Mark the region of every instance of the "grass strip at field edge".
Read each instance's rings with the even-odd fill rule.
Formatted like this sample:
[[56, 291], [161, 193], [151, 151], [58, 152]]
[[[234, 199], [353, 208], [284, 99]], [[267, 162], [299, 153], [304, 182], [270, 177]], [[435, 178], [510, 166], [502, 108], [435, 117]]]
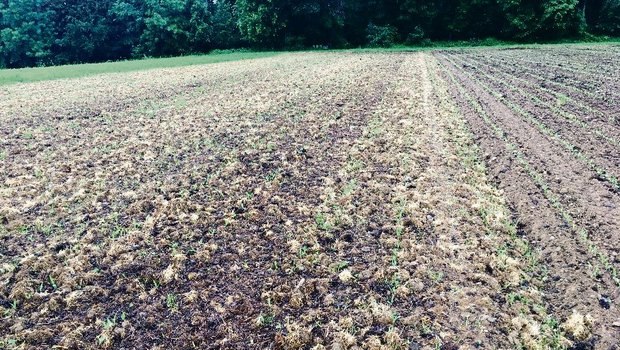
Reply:
[[81, 64], [57, 66], [13, 69], [6, 69], [0, 70], [0, 86], [23, 83], [71, 78], [76, 78], [108, 73], [120, 73], [162, 68], [170, 68], [226, 62], [270, 57], [281, 54], [280, 52], [235, 52], [231, 53], [185, 56], [166, 58], [155, 58], [98, 63]]

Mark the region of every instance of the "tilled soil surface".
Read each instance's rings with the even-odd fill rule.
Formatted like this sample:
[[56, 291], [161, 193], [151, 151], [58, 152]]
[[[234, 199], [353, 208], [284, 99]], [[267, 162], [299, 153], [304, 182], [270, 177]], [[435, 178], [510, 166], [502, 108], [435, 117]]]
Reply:
[[[541, 288], [545, 304], [560, 319], [568, 317], [574, 312], [592, 316], [593, 332], [590, 337], [572, 337], [581, 348], [616, 349], [620, 347], [620, 313], [618, 301], [620, 297], [618, 267], [620, 263], [620, 194], [617, 181], [620, 170], [617, 118], [610, 111], [617, 111], [617, 107], [609, 109], [602, 105], [612, 101], [588, 98], [589, 88], [569, 90], [560, 84], [552, 85], [530, 79], [530, 71], [538, 72], [538, 66], [552, 67], [557, 72], [564, 66], [572, 66], [573, 49], [540, 50], [530, 49], [516, 52], [493, 50], [482, 52], [467, 51], [439, 52], [435, 54], [443, 67], [442, 76], [453, 83], [452, 95], [462, 111], [482, 151], [491, 175], [508, 200], [520, 229], [520, 235], [539, 250], [544, 271]], [[593, 82], [599, 83], [606, 78], [603, 74], [565, 70], [561, 73], [570, 75], [570, 81], [581, 81], [586, 73]], [[521, 67], [518, 63], [525, 57], [537, 63], [533, 66]], [[502, 61], [492, 61], [494, 56], [502, 57]], [[596, 70], [596, 60], [589, 69]], [[589, 53], [589, 60], [598, 57]], [[573, 55], [585, 55], [579, 51]]]
[[[498, 50], [425, 53], [303, 53], [237, 62], [14, 85], [0, 93], [0, 348], [17, 349], [506, 349], [617, 349], [620, 336], [618, 277], [620, 226], [617, 104], [615, 87], [599, 95], [588, 88], [605, 86], [603, 74], [587, 64], [594, 57], [612, 61], [607, 52], [585, 47], [568, 52], [542, 49], [516, 55]], [[563, 82], [540, 87], [538, 77], [497, 62], [530, 60], [549, 73], [560, 69], [551, 63], [574, 59], [576, 66], [561, 70]]]

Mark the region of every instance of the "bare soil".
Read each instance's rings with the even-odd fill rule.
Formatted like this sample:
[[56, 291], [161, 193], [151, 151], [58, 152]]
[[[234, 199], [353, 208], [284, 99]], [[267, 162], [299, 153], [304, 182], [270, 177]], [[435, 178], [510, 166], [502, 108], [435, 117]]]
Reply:
[[[619, 108], [611, 99], [598, 100], [566, 85], [535, 89], [533, 76], [493, 63], [477, 50], [431, 53], [300, 53], [236, 62], [13, 85], [0, 91], [0, 348], [15, 349], [541, 349], [616, 349], [620, 338], [617, 272], [620, 234], [617, 145], [610, 143], [620, 132], [604, 114]], [[547, 61], [565, 58], [584, 65], [593, 57], [610, 56], [602, 51], [553, 52], [532, 49], [513, 60], [535, 60], [545, 73], [558, 69]], [[566, 81], [599, 82], [594, 68]], [[489, 50], [489, 56], [509, 60], [511, 53]], [[554, 91], [568, 96], [560, 106]], [[569, 122], [566, 112], [584, 123]]]
[[[620, 297], [617, 268], [620, 262], [617, 243], [620, 239], [618, 213], [620, 201], [616, 185], [600, 176], [592, 169], [591, 164], [607, 167], [610, 172], [617, 173], [617, 146], [604, 142], [601, 136], [591, 132], [591, 120], [583, 128], [564, 121], [557, 108], [551, 109], [549, 104], [535, 103], [517, 92], [521, 88], [531, 95], [544, 96], [544, 92], [518, 85], [517, 91], [487, 77], [488, 66], [479, 69], [452, 57], [459, 54], [436, 53], [445, 70], [444, 75], [453, 75], [455, 87], [452, 91], [484, 153], [486, 162], [498, 186], [504, 193], [520, 226], [520, 234], [539, 249], [545, 268], [542, 287], [545, 303], [562, 317], [567, 317], [575, 309], [584, 314], [588, 313], [596, 320], [593, 336], [581, 343], [585, 348], [610, 349], [619, 347], [620, 332], [614, 325], [620, 314], [616, 300]], [[518, 112], [525, 111], [550, 128], [554, 137], [542, 132], [539, 126]], [[586, 120], [579, 112], [562, 105], [562, 109]], [[609, 134], [613, 134], [618, 127], [611, 125], [602, 129]], [[577, 155], [566, 147], [567, 142], [574, 144], [579, 151]], [[523, 53], [536, 57], [537, 51]], [[484, 120], [480, 114], [485, 114], [489, 120]], [[471, 63], [475, 64], [477, 59], [471, 58]]]

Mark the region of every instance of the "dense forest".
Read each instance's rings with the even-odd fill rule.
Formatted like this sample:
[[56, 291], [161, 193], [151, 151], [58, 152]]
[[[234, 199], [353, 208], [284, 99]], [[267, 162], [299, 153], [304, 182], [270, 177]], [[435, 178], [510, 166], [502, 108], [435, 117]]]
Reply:
[[544, 41], [593, 35], [620, 36], [620, 0], [235, 0], [0, 0], [0, 67], [16, 67], [102, 61], [147, 56], [166, 56], [208, 52], [214, 49], [250, 48], [265, 49], [296, 49], [316, 46], [334, 48], [369, 46], [389, 46], [395, 44], [424, 45], [436, 40], [471, 40], [489, 38], [513, 41]]

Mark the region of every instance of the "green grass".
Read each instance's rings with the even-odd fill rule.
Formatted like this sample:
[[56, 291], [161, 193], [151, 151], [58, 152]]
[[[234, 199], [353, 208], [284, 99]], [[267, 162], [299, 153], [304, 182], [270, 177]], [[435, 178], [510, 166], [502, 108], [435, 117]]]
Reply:
[[5, 85], [23, 82], [30, 82], [68, 78], [75, 78], [105, 73], [116, 73], [127, 72], [160, 68], [166, 68], [216, 63], [274, 56], [278, 54], [277, 52], [229, 52], [225, 53], [217, 53], [205, 55], [197, 55], [166, 58], [152, 58], [136, 60], [130, 60], [100, 63], [68, 65], [48, 67], [22, 68], [20, 69], [4, 69], [0, 70], [0, 85]]
[[[572, 40], [568, 39], [555, 41], [536, 43], [537, 42], [523, 43], [497, 40], [492, 38], [480, 40], [456, 41], [434, 41], [430, 42], [426, 45], [415, 46], [399, 45], [395, 45], [391, 47], [372, 47], [347, 49], [343, 51], [367, 53], [380, 52], [399, 52], [422, 51], [444, 50], [470, 48], [474, 49], [478, 48], [482, 49], [487, 48], [537, 48], [553, 46], [573, 46], [586, 45], [590, 46], [599, 45], [620, 44], [620, 38], [600, 37], [591, 37], [587, 39], [578, 39]], [[329, 50], [332, 51], [339, 51], [337, 50]]]

